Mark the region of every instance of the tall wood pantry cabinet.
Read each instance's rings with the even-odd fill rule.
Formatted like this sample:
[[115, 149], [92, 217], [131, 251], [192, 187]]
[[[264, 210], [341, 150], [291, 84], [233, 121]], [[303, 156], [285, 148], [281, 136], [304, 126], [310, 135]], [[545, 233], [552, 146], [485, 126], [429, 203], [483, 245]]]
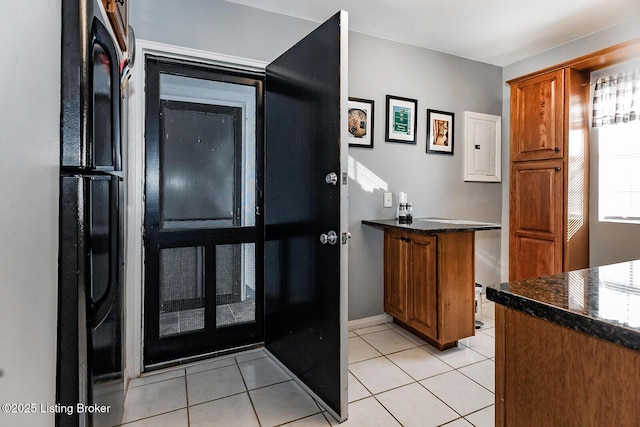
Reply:
[[532, 74], [508, 81], [510, 85], [511, 130], [510, 153], [511, 167], [510, 182], [509, 281], [556, 274], [560, 272], [584, 268], [589, 266], [588, 235], [589, 126], [588, 121], [589, 93], [589, 73], [568, 67], [540, 74]]

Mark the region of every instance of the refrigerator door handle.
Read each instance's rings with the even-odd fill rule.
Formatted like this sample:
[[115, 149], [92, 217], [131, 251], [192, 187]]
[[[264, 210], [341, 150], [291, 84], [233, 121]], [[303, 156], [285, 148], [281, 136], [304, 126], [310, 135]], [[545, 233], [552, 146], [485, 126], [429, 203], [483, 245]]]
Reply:
[[[108, 230], [106, 234], [108, 241], [108, 264], [107, 268], [108, 280], [106, 287], [101, 295], [95, 295], [94, 281], [100, 279], [94, 270], [94, 256], [93, 249], [97, 246], [92, 240], [101, 238], [95, 229], [96, 224], [91, 223], [89, 227], [89, 260], [91, 273], [88, 280], [88, 295], [91, 295], [90, 302], [91, 325], [94, 329], [100, 326], [108, 316], [115, 303], [119, 288], [119, 279], [120, 239], [119, 208], [119, 176], [102, 176], [89, 178], [88, 192], [89, 218], [94, 218], [93, 209], [99, 207], [108, 211]], [[96, 192], [91, 189], [94, 183], [108, 181], [108, 200], [94, 202], [93, 198], [97, 197]]]

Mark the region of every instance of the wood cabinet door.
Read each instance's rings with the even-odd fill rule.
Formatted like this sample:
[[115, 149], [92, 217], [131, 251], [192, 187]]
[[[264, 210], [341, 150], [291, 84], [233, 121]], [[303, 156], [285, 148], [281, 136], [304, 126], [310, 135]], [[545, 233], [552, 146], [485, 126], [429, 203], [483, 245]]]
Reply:
[[409, 233], [407, 242], [410, 249], [410, 259], [411, 271], [408, 292], [408, 309], [407, 324], [428, 336], [436, 339], [438, 330], [437, 325], [437, 286], [436, 263], [436, 237]]
[[384, 234], [384, 311], [402, 321], [407, 322], [407, 289], [409, 265], [409, 246], [406, 240], [406, 233], [390, 230], [386, 230]]
[[459, 339], [475, 335], [475, 234], [472, 230], [467, 232], [443, 233], [437, 235], [438, 326], [438, 341], [444, 345], [455, 342]]
[[510, 214], [510, 251], [509, 274], [510, 281], [555, 274], [562, 271], [563, 263], [563, 181], [563, 160], [552, 161], [513, 163], [511, 173]]
[[511, 90], [511, 161], [519, 161], [559, 158], [563, 158], [564, 87], [563, 80], [564, 70], [557, 71], [512, 84]]

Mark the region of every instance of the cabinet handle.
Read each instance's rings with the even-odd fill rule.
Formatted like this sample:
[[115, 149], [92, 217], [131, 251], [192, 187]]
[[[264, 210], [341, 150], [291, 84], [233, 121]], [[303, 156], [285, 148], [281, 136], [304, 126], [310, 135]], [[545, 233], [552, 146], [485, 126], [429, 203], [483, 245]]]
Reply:
[[559, 147], [555, 147], [554, 150], [556, 152], [560, 152], [560, 148]]
[[405, 241], [406, 239], [404, 236], [400, 238], [401, 241]]
[[561, 168], [559, 167], [555, 167], [555, 171], [561, 171]]
[[410, 238], [406, 238], [406, 242], [410, 242], [412, 240]]

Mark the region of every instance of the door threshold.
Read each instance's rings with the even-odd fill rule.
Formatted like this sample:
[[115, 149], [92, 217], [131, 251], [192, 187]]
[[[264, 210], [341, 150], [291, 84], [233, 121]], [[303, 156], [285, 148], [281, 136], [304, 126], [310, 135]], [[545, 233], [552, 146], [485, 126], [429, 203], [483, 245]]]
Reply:
[[259, 348], [264, 348], [264, 342], [250, 344], [211, 352], [177, 359], [144, 366], [143, 372], [146, 373], [159, 370], [191, 364], [219, 357]]

